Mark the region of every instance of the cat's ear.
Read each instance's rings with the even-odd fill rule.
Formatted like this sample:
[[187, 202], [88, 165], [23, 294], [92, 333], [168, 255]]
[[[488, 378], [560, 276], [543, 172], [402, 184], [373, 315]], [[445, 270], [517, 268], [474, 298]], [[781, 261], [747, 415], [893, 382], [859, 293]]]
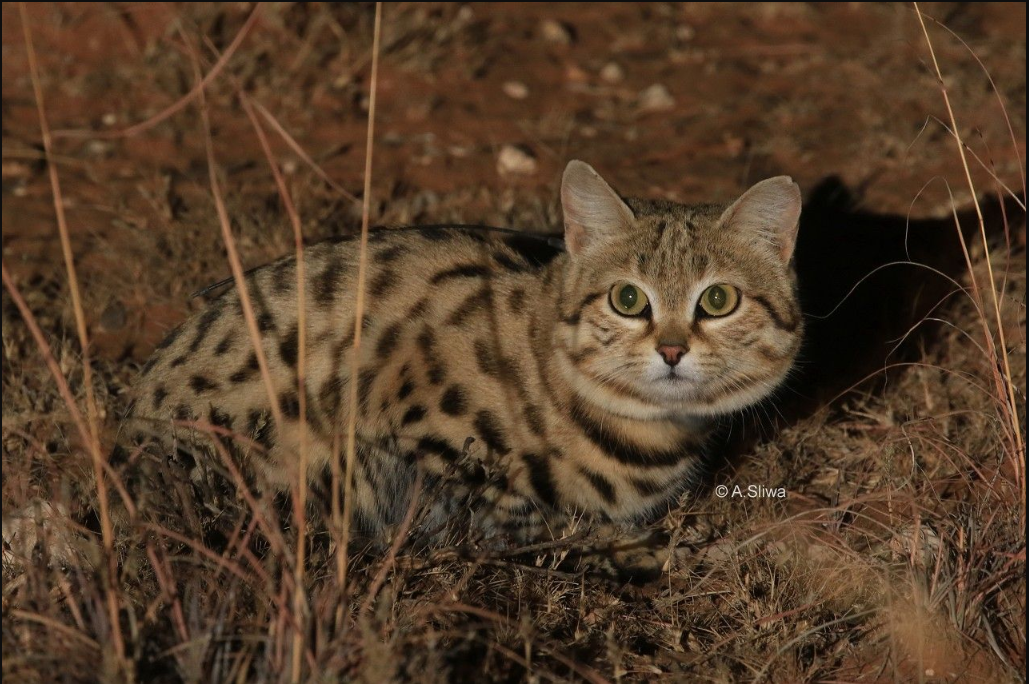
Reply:
[[565, 244], [568, 251], [573, 256], [580, 254], [588, 245], [623, 232], [631, 226], [635, 218], [631, 210], [619, 196], [590, 165], [578, 160], [569, 161], [563, 175], [561, 193], [565, 230]]
[[748, 234], [771, 243], [785, 263], [790, 260], [795, 247], [802, 203], [799, 186], [788, 176], [778, 176], [761, 181], [750, 188], [723, 213], [720, 222], [723, 227], [734, 232]]

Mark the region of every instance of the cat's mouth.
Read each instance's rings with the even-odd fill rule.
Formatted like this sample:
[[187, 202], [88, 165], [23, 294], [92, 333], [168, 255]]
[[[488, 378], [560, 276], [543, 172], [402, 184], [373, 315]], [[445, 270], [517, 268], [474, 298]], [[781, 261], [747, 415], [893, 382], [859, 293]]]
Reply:
[[689, 403], [700, 402], [706, 404], [709, 398], [709, 390], [713, 380], [694, 369], [686, 368], [668, 368], [649, 381], [652, 389], [661, 400], [678, 403], [685, 402]]
[[667, 371], [661, 370], [655, 373], [657, 380], [673, 384], [692, 383], [702, 383], [704, 380], [702, 373], [697, 369], [689, 364], [682, 364], [674, 367], [667, 367]]
[[671, 369], [669, 371], [660, 375], [651, 382], [651, 387], [655, 389], [663, 399], [668, 400], [680, 401], [685, 398], [694, 396], [701, 385], [698, 378], [692, 374]]
[[769, 395], [781, 382], [782, 376], [756, 380], [746, 384], [730, 375], [715, 374], [708, 376], [702, 375], [694, 371], [675, 368], [663, 372], [650, 381], [651, 390], [656, 400], [668, 404], [674, 405], [693, 415], [717, 415], [733, 412], [754, 404]]

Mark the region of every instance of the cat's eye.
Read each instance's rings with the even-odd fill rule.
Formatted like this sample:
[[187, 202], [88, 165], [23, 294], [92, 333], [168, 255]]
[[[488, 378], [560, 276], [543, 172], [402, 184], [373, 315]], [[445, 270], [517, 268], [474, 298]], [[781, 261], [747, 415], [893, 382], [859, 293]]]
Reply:
[[739, 291], [735, 287], [725, 284], [717, 284], [709, 287], [702, 293], [699, 304], [703, 312], [709, 316], [720, 317], [732, 313], [736, 308], [739, 302]]
[[610, 303], [617, 313], [627, 316], [640, 316], [647, 310], [649, 303], [645, 293], [637, 286], [627, 281], [620, 281], [613, 286], [610, 292]]

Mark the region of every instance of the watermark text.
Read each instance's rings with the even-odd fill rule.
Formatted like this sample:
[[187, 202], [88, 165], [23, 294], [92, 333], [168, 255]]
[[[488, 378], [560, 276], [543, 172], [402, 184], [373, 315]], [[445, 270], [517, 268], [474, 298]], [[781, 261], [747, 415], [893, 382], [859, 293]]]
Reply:
[[743, 485], [739, 484], [729, 485], [722, 485], [715, 486], [714, 493], [718, 498], [743, 499], [787, 499], [787, 490], [783, 487], [770, 487], [758, 484]]

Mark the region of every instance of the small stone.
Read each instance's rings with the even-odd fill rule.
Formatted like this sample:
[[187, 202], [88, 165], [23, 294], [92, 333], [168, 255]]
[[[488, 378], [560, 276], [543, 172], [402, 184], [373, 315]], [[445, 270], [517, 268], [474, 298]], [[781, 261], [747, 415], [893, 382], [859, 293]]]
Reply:
[[503, 92], [509, 97], [516, 100], [523, 100], [527, 98], [529, 94], [529, 89], [524, 83], [517, 81], [507, 81], [502, 86]]
[[668, 90], [663, 84], [654, 84], [643, 90], [639, 97], [639, 107], [641, 111], [648, 112], [653, 112], [666, 111], [674, 108], [675, 102]]
[[547, 19], [540, 23], [540, 34], [546, 42], [558, 45], [569, 45], [573, 42], [574, 38], [573, 32], [569, 26], [563, 23], [553, 19]]
[[610, 84], [615, 84], [621, 82], [624, 78], [624, 71], [616, 62], [609, 62], [600, 70], [600, 76], [602, 80]]
[[127, 313], [122, 301], [115, 300], [107, 305], [101, 315], [99, 321], [101, 328], [110, 332], [121, 330], [125, 325], [127, 317]]
[[736, 136], [727, 133], [722, 136], [727, 154], [732, 157], [738, 157], [746, 150], [746, 142], [744, 138]]
[[88, 153], [95, 156], [106, 156], [112, 151], [113, 147], [109, 142], [98, 140], [91, 140], [86, 146]]
[[589, 81], [589, 74], [583, 69], [577, 65], [573, 64], [567, 64], [565, 71], [565, 77], [568, 82], [573, 85], [584, 84]]
[[415, 122], [421, 122], [427, 120], [433, 111], [433, 103], [426, 101], [420, 101], [410, 104], [405, 111], [405, 115], [408, 121]]
[[675, 37], [682, 42], [687, 42], [691, 40], [695, 37], [696, 33], [695, 29], [692, 26], [683, 24], [677, 27], [675, 31]]
[[508, 144], [503, 147], [498, 155], [497, 170], [502, 175], [531, 175], [537, 171], [538, 165], [535, 156], [527, 149], [520, 146]]
[[30, 168], [27, 164], [17, 161], [2, 161], [2, 179], [27, 178], [31, 172]]

